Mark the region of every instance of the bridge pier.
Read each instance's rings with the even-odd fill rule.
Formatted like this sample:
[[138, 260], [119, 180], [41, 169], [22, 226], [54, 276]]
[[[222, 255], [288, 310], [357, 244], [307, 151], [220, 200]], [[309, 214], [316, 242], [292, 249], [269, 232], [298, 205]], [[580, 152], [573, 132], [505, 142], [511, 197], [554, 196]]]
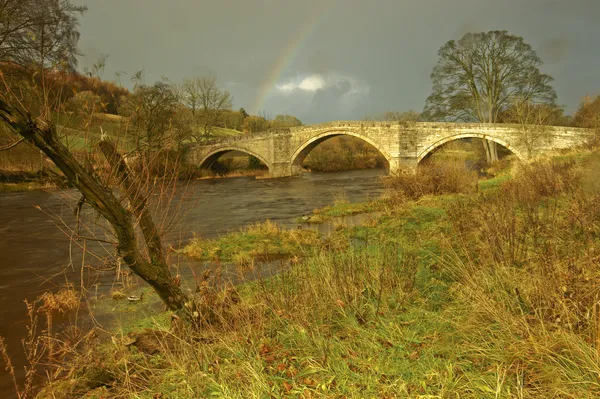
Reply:
[[389, 174], [392, 175], [399, 173], [401, 171], [415, 172], [418, 164], [418, 159], [415, 157], [396, 157], [388, 160], [389, 164]]
[[282, 163], [276, 163], [272, 164], [270, 170], [270, 174], [269, 172], [271, 178], [277, 178], [294, 176], [299, 175], [303, 172], [301, 167], [298, 168], [288, 162], [284, 162]]

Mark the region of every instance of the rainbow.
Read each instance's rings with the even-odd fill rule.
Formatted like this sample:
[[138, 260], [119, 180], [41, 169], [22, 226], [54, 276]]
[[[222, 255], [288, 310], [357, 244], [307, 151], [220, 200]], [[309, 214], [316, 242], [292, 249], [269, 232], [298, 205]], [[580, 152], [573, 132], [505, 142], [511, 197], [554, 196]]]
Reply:
[[298, 30], [291, 41], [286, 46], [283, 52], [266, 77], [262, 81], [252, 108], [252, 112], [255, 113], [262, 111], [266, 101], [283, 74], [313, 34], [316, 29], [329, 13], [338, 0], [321, 0], [321, 4], [315, 8], [314, 12]]

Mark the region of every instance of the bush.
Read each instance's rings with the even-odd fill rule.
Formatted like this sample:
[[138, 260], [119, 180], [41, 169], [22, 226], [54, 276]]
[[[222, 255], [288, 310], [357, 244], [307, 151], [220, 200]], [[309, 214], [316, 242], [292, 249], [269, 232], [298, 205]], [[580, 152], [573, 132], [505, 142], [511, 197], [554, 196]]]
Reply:
[[404, 170], [385, 179], [384, 184], [388, 191], [389, 198], [402, 199], [406, 198], [413, 199], [417, 199], [425, 195], [437, 195], [453, 193], [465, 193], [477, 191], [477, 177], [476, 173], [468, 170], [462, 162], [448, 162], [446, 163], [431, 163], [417, 167], [416, 172]]
[[580, 184], [582, 174], [574, 159], [569, 159], [565, 160], [549, 159], [527, 164], [521, 164], [516, 171], [514, 179], [505, 183], [502, 190], [513, 195], [520, 202], [529, 202], [536, 201], [543, 197], [555, 196], [565, 192], [573, 192]]

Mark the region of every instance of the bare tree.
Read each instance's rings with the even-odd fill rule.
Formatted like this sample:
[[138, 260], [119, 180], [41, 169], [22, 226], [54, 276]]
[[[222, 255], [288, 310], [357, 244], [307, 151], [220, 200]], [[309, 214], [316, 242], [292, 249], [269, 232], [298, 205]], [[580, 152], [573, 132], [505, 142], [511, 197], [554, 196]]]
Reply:
[[213, 132], [214, 128], [221, 124], [225, 116], [225, 111], [231, 109], [232, 105], [232, 97], [229, 92], [218, 87], [216, 77], [211, 76], [201, 78], [185, 79], [178, 89], [180, 98], [183, 104], [190, 108], [200, 128], [201, 136], [196, 138], [199, 139], [203, 136], [208, 136]]
[[412, 110], [402, 112], [392, 111], [385, 112], [382, 118], [387, 121], [408, 122], [416, 122], [420, 120], [420, 113], [415, 111], [411, 109]]
[[[491, 123], [496, 123], [500, 112], [509, 107], [512, 101], [516, 99], [537, 104], [554, 104], [557, 95], [550, 84], [553, 80], [550, 76], [540, 72], [539, 67], [542, 62], [530, 45], [524, 42], [523, 38], [509, 34], [505, 31], [491, 31], [483, 33], [468, 33], [457, 41], [451, 40], [441, 47], [438, 53], [439, 59], [431, 75], [433, 82], [433, 93], [428, 97], [422, 117], [427, 120], [473, 121]], [[497, 161], [497, 150], [494, 142], [483, 140], [488, 160], [492, 162]]]
[[550, 138], [548, 126], [554, 125], [561, 118], [563, 113], [562, 109], [554, 105], [548, 104], [536, 104], [523, 99], [514, 98], [509, 107], [500, 113], [498, 117], [500, 122], [505, 123], [512, 123], [520, 125], [521, 131], [520, 141], [526, 148], [530, 157], [533, 153], [535, 148]]
[[[113, 243], [118, 255], [131, 270], [152, 286], [167, 307], [173, 310], [184, 309], [187, 299], [169, 270], [160, 233], [150, 213], [147, 185], [131, 171], [113, 144], [104, 136], [99, 145], [99, 149], [104, 156], [112, 172], [106, 179], [102, 179], [93, 169], [81, 163], [59, 139], [54, 122], [54, 116], [60, 110], [48, 101], [50, 88], [45, 85], [44, 76], [51, 70], [67, 67], [76, 50], [77, 28], [77, 13], [84, 10], [74, 6], [67, 0], [27, 1], [17, 0], [17, 4], [10, 1], [0, 2], [0, 15], [9, 14], [10, 20], [2, 19], [10, 27], [13, 21], [30, 21], [31, 29], [17, 32], [32, 33], [27, 39], [2, 46], [2, 58], [8, 62], [17, 63], [22, 71], [31, 75], [37, 74], [41, 75], [41, 83], [36, 87], [40, 92], [41, 104], [35, 110], [24, 101], [20, 88], [8, 84], [4, 70], [0, 70], [0, 120], [22, 140], [26, 141], [38, 148], [60, 169], [66, 178], [82, 195], [78, 209], [87, 204], [110, 225], [114, 239]], [[116, 181], [121, 190], [115, 190], [109, 181]], [[15, 28], [8, 29], [3, 27], [10, 35]]]
[[79, 36], [77, 28], [77, 14], [86, 11], [86, 7], [76, 6], [65, 0], [0, 0], [0, 62], [17, 64], [22, 66], [42, 62], [46, 68], [66, 67], [71, 68], [76, 64], [76, 47]]
[[173, 122], [178, 106], [178, 97], [173, 91], [171, 86], [165, 82], [160, 81], [151, 86], [143, 85], [136, 85], [135, 89], [132, 95], [125, 99], [124, 103], [121, 107], [121, 115], [129, 117], [135, 130], [135, 135], [136, 145], [138, 149], [154, 149], [161, 148], [170, 137]]

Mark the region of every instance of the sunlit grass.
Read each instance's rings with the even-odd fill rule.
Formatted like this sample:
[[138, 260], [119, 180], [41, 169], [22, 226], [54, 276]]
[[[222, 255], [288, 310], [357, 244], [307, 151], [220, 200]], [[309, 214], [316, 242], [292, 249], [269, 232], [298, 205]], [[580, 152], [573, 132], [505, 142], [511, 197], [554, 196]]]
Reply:
[[316, 231], [307, 229], [287, 230], [270, 221], [253, 224], [239, 231], [230, 232], [216, 239], [205, 239], [198, 237], [191, 240], [189, 244], [184, 247], [181, 252], [186, 255], [200, 259], [215, 259], [232, 261], [239, 265], [245, 265], [253, 262], [257, 257], [269, 255], [299, 255], [320, 243], [319, 235]]

